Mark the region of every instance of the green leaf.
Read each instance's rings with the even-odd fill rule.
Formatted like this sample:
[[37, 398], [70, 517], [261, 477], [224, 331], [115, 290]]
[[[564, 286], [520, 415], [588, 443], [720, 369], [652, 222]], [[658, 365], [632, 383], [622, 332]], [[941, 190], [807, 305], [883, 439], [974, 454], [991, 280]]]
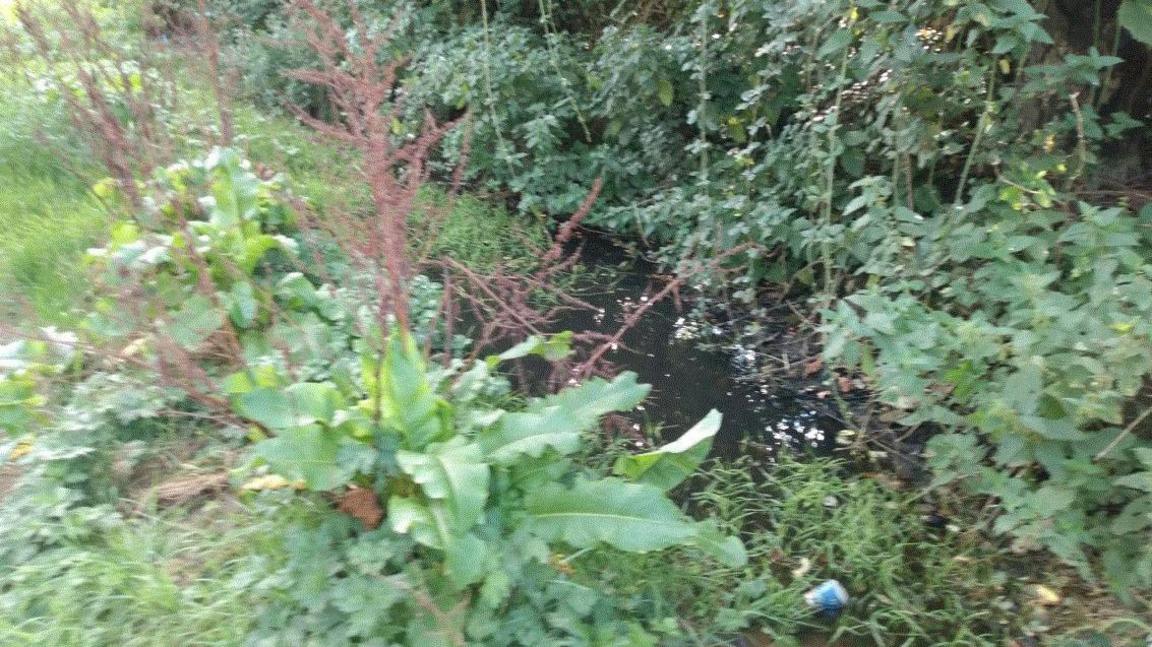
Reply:
[[1135, 39], [1147, 45], [1152, 45], [1152, 0], [1124, 0], [1120, 5], [1117, 16], [1118, 23], [1130, 32]]
[[528, 514], [525, 529], [547, 541], [561, 541], [575, 548], [586, 548], [605, 543], [622, 550], [640, 552], [662, 549], [694, 539], [698, 533], [697, 527], [688, 521], [659, 488], [644, 484], [632, 484], [612, 477], [597, 481], [577, 480], [570, 490], [554, 482], [526, 495], [525, 504]]
[[276, 366], [269, 364], [263, 364], [248, 368], [230, 375], [221, 381], [221, 387], [224, 392], [230, 395], [238, 395], [252, 391], [259, 388], [269, 388], [277, 386], [282, 382]]
[[223, 324], [223, 317], [211, 300], [201, 294], [195, 294], [188, 298], [177, 312], [173, 313], [171, 321], [167, 326], [167, 332], [178, 345], [188, 350], [193, 350], [199, 346]]
[[330, 426], [337, 411], [345, 407], [346, 403], [343, 396], [335, 385], [329, 382], [315, 383], [296, 383], [285, 389], [289, 404], [297, 418], [297, 424], [308, 424], [314, 422], [319, 422]]
[[244, 241], [243, 254], [239, 264], [247, 275], [252, 275], [257, 265], [263, 258], [268, 251], [284, 247], [282, 237], [262, 234], [248, 238]]
[[636, 373], [624, 372], [610, 382], [597, 378], [582, 386], [568, 389], [549, 397], [532, 401], [527, 411], [505, 414], [493, 428], [483, 432], [478, 439], [486, 459], [503, 464], [514, 462], [521, 454], [539, 458], [549, 448], [564, 454], [576, 451], [580, 444], [580, 434], [594, 426], [601, 416], [609, 412], [632, 408], [646, 397], [650, 386], [636, 384]]
[[907, 17], [899, 12], [888, 10], [883, 10], [870, 13], [867, 17], [879, 23], [899, 23], [907, 21]]
[[662, 78], [657, 82], [658, 90], [658, 98], [663, 106], [667, 107], [671, 105], [674, 97], [674, 90], [670, 81]]
[[838, 29], [822, 44], [817, 53], [818, 58], [825, 58], [842, 50], [852, 43], [853, 37], [851, 30], [847, 29]]
[[371, 402], [379, 402], [381, 418], [401, 433], [406, 449], [420, 450], [429, 443], [440, 440], [451, 434], [447, 412], [447, 403], [436, 395], [428, 379], [424, 363], [410, 335], [397, 333], [389, 337], [387, 350], [382, 362], [377, 365], [370, 359], [365, 360], [365, 378]]
[[1143, 496], [1130, 502], [1112, 522], [1111, 527], [1112, 532], [1116, 534], [1127, 534], [1141, 531], [1152, 526], [1152, 496]]
[[568, 356], [571, 352], [572, 331], [565, 331], [546, 338], [534, 335], [529, 337], [522, 342], [496, 356], [488, 358], [488, 365], [492, 366], [500, 361], [522, 358], [531, 355], [538, 355], [550, 361], [558, 361]]
[[1118, 486], [1127, 487], [1142, 490], [1148, 492], [1152, 492], [1152, 472], [1141, 472], [1118, 478], [1113, 482]]
[[303, 480], [311, 490], [330, 490], [346, 483], [356, 474], [355, 465], [362, 464], [374, 450], [369, 446], [346, 438], [332, 431], [322, 429], [317, 424], [280, 430], [276, 437], [259, 442], [254, 447], [255, 455], [265, 460], [276, 473], [290, 480]]
[[251, 284], [244, 280], [233, 285], [229, 295], [229, 314], [234, 324], [240, 328], [249, 328], [254, 321], [258, 310], [258, 304]]
[[448, 520], [451, 530], [460, 533], [477, 524], [481, 519], [489, 490], [489, 466], [481, 461], [481, 452], [475, 444], [431, 444], [425, 454], [401, 450], [397, 452], [396, 459], [401, 469], [411, 477], [429, 499], [442, 501], [450, 516]]
[[427, 504], [416, 498], [393, 495], [388, 502], [387, 511], [389, 523], [393, 531], [402, 534], [409, 534], [416, 542], [429, 547], [443, 550], [447, 542], [447, 537], [442, 533], [433, 513]]
[[696, 523], [697, 535], [691, 542], [692, 545], [728, 567], [737, 568], [747, 565], [748, 557], [745, 547], [738, 537], [723, 535], [713, 520]]
[[238, 153], [230, 149], [215, 149], [205, 163], [213, 173], [212, 189], [215, 205], [211, 215], [211, 221], [219, 227], [236, 227], [244, 220], [251, 219], [256, 213], [259, 188], [259, 179], [242, 168]]
[[618, 458], [613, 467], [613, 472], [634, 481], [651, 484], [666, 491], [678, 485], [694, 472], [707, 456], [711, 448], [713, 438], [719, 429], [722, 421], [722, 416], [717, 410], [712, 410], [700, 421], [675, 441], [656, 450], [642, 454], [622, 456]]
[[318, 423], [331, 424], [337, 410], [345, 406], [344, 398], [334, 384], [326, 383], [299, 383], [282, 390], [273, 388], [260, 388], [241, 394], [234, 403], [235, 410], [242, 416], [272, 429], [281, 429]]
[[486, 572], [488, 553], [488, 545], [471, 532], [453, 540], [446, 549], [445, 560], [445, 572], [457, 587], [462, 588], [478, 582], [482, 579]]

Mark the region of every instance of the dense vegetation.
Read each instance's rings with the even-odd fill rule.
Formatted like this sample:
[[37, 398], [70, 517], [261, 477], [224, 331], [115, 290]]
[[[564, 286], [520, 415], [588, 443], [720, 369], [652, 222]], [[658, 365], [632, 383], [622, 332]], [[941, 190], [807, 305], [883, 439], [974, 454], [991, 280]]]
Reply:
[[[1138, 644], [1152, 636], [1152, 427], [1146, 386], [1152, 367], [1152, 206], [1146, 199], [1152, 79], [1152, 1], [634, 0], [430, 2], [167, 1], [13, 6], [5, 10], [5, 122], [0, 128], [0, 284], [6, 291], [0, 354], [0, 642], [7, 644], [575, 645], [736, 644], [766, 636], [787, 645], [811, 629], [886, 644], [1002, 644], [1032, 636], [1055, 644]], [[704, 462], [721, 417], [712, 413], [676, 441], [639, 454], [599, 423], [642, 402], [648, 390], [627, 371], [597, 378], [599, 350], [619, 340], [544, 331], [550, 311], [581, 306], [569, 240], [578, 224], [643, 242], [697, 301], [738, 312], [743, 342], [762, 346], [774, 304], [792, 302], [795, 336], [813, 335], [818, 351], [800, 370], [823, 379], [855, 449], [843, 457]], [[828, 576], [844, 581], [854, 601], [839, 619], [819, 618], [803, 606], [802, 591]], [[509, 378], [531, 363], [551, 362], [571, 386], [542, 393]], [[914, 450], [925, 477], [896, 483], [886, 456]]]

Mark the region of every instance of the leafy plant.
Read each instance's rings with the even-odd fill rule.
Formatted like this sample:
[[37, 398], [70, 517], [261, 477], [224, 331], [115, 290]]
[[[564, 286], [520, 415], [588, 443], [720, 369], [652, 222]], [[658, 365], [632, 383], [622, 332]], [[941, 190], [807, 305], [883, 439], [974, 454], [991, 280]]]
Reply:
[[[492, 638], [497, 628], [466, 623], [516, 612], [505, 608], [510, 599], [547, 586], [543, 579], [553, 550], [593, 551], [608, 547], [640, 553], [688, 544], [732, 566], [746, 560], [740, 540], [722, 537], [711, 524], [691, 522], [663, 492], [680, 481], [701, 461], [718, 427], [719, 414], [713, 414], [684, 441], [664, 449], [666, 455], [680, 457], [669, 463], [644, 456], [624, 460], [619, 471], [632, 480], [592, 475], [569, 459], [603, 414], [636, 406], [649, 391], [627, 372], [610, 381], [598, 379], [528, 403], [522, 410], [509, 411], [489, 406], [476, 396], [490, 378], [489, 362], [480, 362], [455, 376], [429, 374], [409, 335], [398, 331], [390, 335], [385, 352], [363, 354], [358, 384], [341, 387], [331, 382], [286, 382], [271, 373], [254, 380], [248, 372], [229, 377], [236, 412], [275, 434], [254, 446], [253, 455], [278, 475], [316, 491], [342, 491], [346, 483], [369, 493], [367, 508], [382, 507], [385, 528], [363, 536], [358, 542], [384, 542], [420, 556], [431, 597], [464, 600], [458, 631], [476, 640]], [[395, 594], [384, 607], [400, 607], [394, 626], [413, 621], [410, 597]], [[553, 352], [547, 340], [540, 340], [507, 356]], [[395, 572], [386, 577], [407, 581], [399, 588], [424, 586]], [[644, 467], [640, 472], [627, 466], [630, 460]], [[408, 641], [420, 635], [409, 625]], [[329, 530], [343, 536], [338, 523]]]

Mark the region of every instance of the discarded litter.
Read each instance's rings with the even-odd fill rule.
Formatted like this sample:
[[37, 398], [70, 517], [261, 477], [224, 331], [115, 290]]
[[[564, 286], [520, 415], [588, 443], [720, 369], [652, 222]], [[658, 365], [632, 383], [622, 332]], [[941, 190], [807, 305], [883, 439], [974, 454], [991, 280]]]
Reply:
[[837, 580], [828, 580], [813, 588], [804, 594], [804, 599], [808, 605], [826, 614], [838, 614], [846, 605], [849, 599], [846, 589]]

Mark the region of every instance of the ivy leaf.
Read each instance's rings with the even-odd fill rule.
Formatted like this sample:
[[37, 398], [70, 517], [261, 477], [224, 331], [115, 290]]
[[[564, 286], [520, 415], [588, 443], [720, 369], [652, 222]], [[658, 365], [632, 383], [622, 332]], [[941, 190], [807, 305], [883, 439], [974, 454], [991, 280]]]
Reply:
[[1118, 23], [1127, 30], [1137, 40], [1147, 45], [1152, 45], [1152, 0], [1124, 0], [1120, 5], [1117, 16]]
[[622, 456], [618, 458], [613, 467], [614, 473], [628, 478], [633, 481], [651, 484], [666, 491], [678, 485], [694, 472], [708, 455], [712, 445], [712, 441], [722, 422], [722, 416], [717, 410], [712, 410], [700, 421], [675, 441], [656, 450], [642, 454]]
[[546, 541], [561, 541], [575, 548], [586, 548], [605, 543], [621, 550], [643, 552], [662, 549], [697, 538], [698, 530], [665, 495], [659, 488], [645, 484], [633, 484], [618, 479], [608, 478], [596, 481], [577, 480], [570, 490], [554, 482], [526, 495], [525, 506], [528, 513], [525, 529]]
[[597, 378], [579, 387], [567, 389], [555, 395], [533, 401], [526, 411], [507, 414], [502, 417], [497, 425], [481, 434], [479, 442], [485, 458], [504, 465], [513, 462], [521, 455], [538, 457], [549, 448], [564, 454], [575, 452], [579, 447], [581, 433], [594, 426], [600, 417], [608, 412], [632, 408], [645, 398], [651, 386], [637, 384], [635, 372], [623, 372], [610, 382]]
[[277, 436], [257, 443], [254, 447], [255, 455], [267, 462], [273, 471], [291, 481], [302, 480], [311, 490], [330, 490], [346, 483], [356, 474], [355, 466], [364, 464], [366, 456], [374, 451], [371, 447], [315, 425], [307, 425], [281, 430]]

